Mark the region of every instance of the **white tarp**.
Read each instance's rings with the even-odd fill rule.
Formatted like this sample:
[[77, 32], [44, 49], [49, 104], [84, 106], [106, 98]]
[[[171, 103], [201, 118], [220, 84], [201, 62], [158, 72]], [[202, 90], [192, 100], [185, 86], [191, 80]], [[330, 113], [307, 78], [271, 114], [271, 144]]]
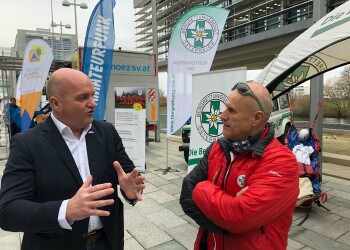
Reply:
[[[221, 113], [225, 110], [226, 99], [233, 86], [237, 83], [246, 81], [246, 68], [238, 68], [234, 69], [215, 71], [193, 75], [193, 101], [191, 127], [191, 135], [188, 168], [189, 173], [199, 162], [202, 158], [207, 147], [213, 142], [222, 137], [222, 128], [223, 124], [220, 118]], [[213, 84], [218, 82], [221, 84]]]
[[191, 9], [179, 19], [172, 32], [169, 44], [168, 69], [168, 76], [167, 95], [168, 99], [167, 106], [167, 138], [176, 131], [188, 120], [191, 115], [192, 97], [192, 74], [206, 72], [210, 70], [214, 56], [216, 52], [220, 39], [224, 24], [229, 13], [226, 9], [209, 6], [202, 6]]
[[257, 77], [255, 81], [260, 82], [267, 87], [275, 98], [313, 77], [326, 72], [330, 70], [349, 63], [350, 61], [350, 0], [343, 4], [326, 15], [295, 39], [282, 50], [275, 59], [271, 61]]

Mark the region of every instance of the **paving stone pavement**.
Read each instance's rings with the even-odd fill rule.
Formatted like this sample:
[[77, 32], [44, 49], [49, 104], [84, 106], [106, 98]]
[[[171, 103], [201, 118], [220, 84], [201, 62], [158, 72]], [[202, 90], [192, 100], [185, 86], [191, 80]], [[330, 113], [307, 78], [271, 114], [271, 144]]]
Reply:
[[[183, 158], [183, 153], [177, 150], [181, 140], [177, 137], [171, 137], [168, 141], [168, 161], [166, 157], [166, 139], [162, 133], [161, 142], [150, 142], [146, 147], [146, 156], [147, 168], [144, 174], [146, 178], [146, 188], [143, 196], [143, 200], [133, 207], [125, 203], [125, 250], [142, 250], [146, 249], [155, 250], [175, 250], [192, 249], [198, 227], [192, 219], [185, 215], [180, 206], [179, 199], [182, 181], [187, 171], [187, 166]], [[330, 210], [329, 212], [322, 208], [313, 208], [309, 219], [301, 226], [296, 225], [305, 217], [305, 211], [296, 210], [293, 219], [293, 224], [289, 233], [288, 250], [307, 249], [327, 250], [332, 249], [350, 249], [350, 166], [341, 166], [328, 163], [324, 163], [322, 189], [328, 193], [328, 200], [324, 205]], [[22, 234], [4, 231], [0, 230], [0, 249], [5, 250], [19, 250]], [[3, 144], [3, 135], [2, 135], [0, 151], [0, 157], [4, 157], [9, 150]], [[339, 170], [342, 178], [347, 178], [348, 180], [327, 176], [327, 173], [333, 173]], [[168, 167], [179, 172], [169, 172], [163, 176], [163, 170], [155, 171]], [[0, 163], [0, 179], [6, 162], [3, 159]]]

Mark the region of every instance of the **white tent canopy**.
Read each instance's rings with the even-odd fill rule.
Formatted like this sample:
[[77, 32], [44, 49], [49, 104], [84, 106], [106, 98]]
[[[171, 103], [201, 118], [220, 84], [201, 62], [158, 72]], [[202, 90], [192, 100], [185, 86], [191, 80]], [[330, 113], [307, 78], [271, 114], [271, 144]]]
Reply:
[[347, 2], [330, 12], [304, 32], [289, 44], [279, 53], [277, 57], [266, 66], [257, 77], [255, 81], [262, 83], [272, 94], [275, 98], [297, 86], [313, 77], [349, 63], [350, 59], [350, 1]]

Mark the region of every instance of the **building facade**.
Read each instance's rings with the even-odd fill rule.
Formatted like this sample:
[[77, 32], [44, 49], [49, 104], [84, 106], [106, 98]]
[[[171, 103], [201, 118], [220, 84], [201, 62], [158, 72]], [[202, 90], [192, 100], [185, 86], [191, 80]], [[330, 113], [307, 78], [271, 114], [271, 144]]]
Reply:
[[310, 87], [308, 86], [300, 85], [296, 87], [291, 90], [291, 93], [295, 96], [299, 96], [297, 97], [303, 96], [310, 95]]
[[[11, 97], [16, 97], [16, 88], [18, 77], [22, 67], [22, 63], [26, 48], [30, 40], [35, 39], [41, 39], [47, 42], [53, 52], [54, 58], [50, 70], [53, 71], [58, 68], [64, 67], [73, 64], [69, 61], [65, 61], [66, 58], [73, 58], [72, 54], [76, 55], [76, 35], [72, 34], [56, 33], [53, 32], [49, 29], [42, 29], [38, 28], [35, 30], [26, 30], [18, 29], [16, 35], [14, 47], [10, 48], [0, 48], [0, 100], [7, 100]], [[0, 109], [1, 111], [1, 104]]]
[[[15, 79], [16, 75], [14, 71], [6, 69], [8, 68], [6, 67], [2, 67], [2, 64], [0, 64], [0, 100], [3, 100], [0, 104], [0, 110], [3, 110], [4, 104], [7, 100], [9, 98], [15, 95], [15, 85], [11, 84], [13, 79]], [[15, 56], [15, 49], [13, 48], [8, 48], [0, 47], [0, 56], [4, 58], [9, 58]]]
[[181, 15], [193, 7], [198, 6], [215, 6], [228, 9], [230, 12], [228, 17], [221, 37], [219, 46], [213, 64], [212, 69], [222, 69], [242, 66], [246, 66], [250, 69], [261, 69], [278, 53], [290, 42], [308, 28], [321, 17], [346, 1], [347, 0], [134, 0], [135, 16], [137, 41], [137, 49], [149, 52], [155, 51], [158, 55], [159, 66], [161, 71], [165, 71], [168, 49], [169, 40], [171, 35], [172, 29]]
[[50, 47], [53, 50], [54, 60], [63, 60], [74, 51], [76, 51], [76, 35], [72, 34], [59, 33], [55, 33], [48, 29], [37, 28], [36, 30], [26, 30], [18, 29], [15, 41], [15, 48], [17, 56], [23, 58], [25, 51], [26, 47], [30, 40], [35, 39], [41, 39], [47, 42]]

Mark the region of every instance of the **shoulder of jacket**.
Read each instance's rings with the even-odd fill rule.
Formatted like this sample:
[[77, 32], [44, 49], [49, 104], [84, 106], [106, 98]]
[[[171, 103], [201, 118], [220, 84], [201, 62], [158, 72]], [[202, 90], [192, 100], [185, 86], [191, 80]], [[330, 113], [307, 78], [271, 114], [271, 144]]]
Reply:
[[267, 147], [266, 148], [263, 157], [268, 158], [276, 158], [283, 161], [283, 159], [288, 160], [294, 160], [295, 158], [294, 154], [293, 153], [287, 146], [283, 145], [282, 145], [275, 137]]

